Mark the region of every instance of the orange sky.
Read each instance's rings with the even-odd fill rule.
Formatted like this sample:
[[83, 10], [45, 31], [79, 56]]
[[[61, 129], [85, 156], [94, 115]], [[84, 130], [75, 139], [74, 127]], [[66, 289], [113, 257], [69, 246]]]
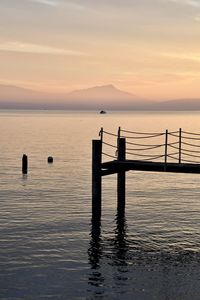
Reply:
[[10, 84], [44, 91], [63, 92], [97, 85], [112, 84], [121, 89], [149, 99], [164, 99], [192, 97], [200, 97], [200, 9], [200, 0], [103, 0], [99, 1], [91, 0], [14, 0], [0, 2], [0, 64], [1, 68], [0, 79], [0, 84]]

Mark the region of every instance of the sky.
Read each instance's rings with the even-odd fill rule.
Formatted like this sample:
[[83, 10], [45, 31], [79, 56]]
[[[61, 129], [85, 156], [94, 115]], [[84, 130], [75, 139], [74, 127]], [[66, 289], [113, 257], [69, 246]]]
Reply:
[[0, 0], [0, 84], [8, 84], [43, 91], [58, 93], [69, 92], [73, 90], [102, 85], [112, 84], [121, 89], [147, 99], [162, 100], [178, 98], [200, 98], [200, 0], [79, 0]]

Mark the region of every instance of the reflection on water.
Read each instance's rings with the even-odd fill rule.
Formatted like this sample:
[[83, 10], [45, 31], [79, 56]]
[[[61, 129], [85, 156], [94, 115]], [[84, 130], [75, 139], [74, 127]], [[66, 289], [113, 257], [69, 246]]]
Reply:
[[103, 291], [99, 290], [102, 286], [104, 282], [104, 278], [101, 272], [101, 266], [100, 268], [101, 262], [100, 262], [102, 254], [101, 232], [101, 223], [100, 219], [92, 219], [91, 230], [91, 239], [88, 251], [89, 261], [89, 262], [91, 266], [91, 273], [89, 276], [88, 281], [89, 285], [93, 286], [95, 289], [94, 296], [97, 294], [103, 296]]
[[[97, 286], [101, 286], [104, 280], [103, 276], [100, 272], [101, 264], [101, 260], [103, 253], [104, 243], [101, 236], [101, 223], [100, 219], [92, 219], [91, 230], [91, 238], [90, 245], [88, 251], [89, 262], [91, 266], [92, 273], [89, 279], [89, 284]], [[126, 255], [128, 251], [128, 243], [126, 235], [126, 222], [124, 214], [118, 213], [116, 216], [116, 228], [114, 231], [114, 239], [108, 239], [110, 245], [109, 246], [112, 250], [112, 256], [111, 254], [112, 260], [111, 265], [121, 267], [127, 265], [126, 259]], [[117, 278], [120, 280], [126, 280], [127, 278], [121, 274], [121, 277]]]
[[191, 294], [193, 299], [199, 299], [200, 261], [200, 252], [189, 250], [187, 251], [174, 248], [170, 250], [159, 250], [155, 248], [153, 244], [143, 243], [143, 245], [136, 240], [133, 239], [131, 233], [127, 233], [128, 229], [126, 218], [124, 213], [118, 211], [115, 220], [115, 227], [112, 233], [101, 235], [102, 226], [100, 219], [92, 219], [90, 232], [91, 238], [88, 250], [88, 258], [91, 269], [88, 278], [88, 283], [91, 288], [89, 290], [91, 294], [89, 299], [120, 299], [121, 296], [124, 299], [164, 299], [168, 300], [173, 299], [189, 299]]
[[118, 213], [116, 217], [116, 221], [115, 238], [113, 242], [114, 258], [115, 256], [115, 263], [121, 265], [126, 265], [126, 255], [128, 251], [128, 242], [126, 232], [127, 228], [126, 221], [124, 214]]
[[89, 261], [91, 265], [91, 268], [96, 270], [97, 269], [98, 269], [100, 264], [99, 263], [101, 256], [102, 252], [101, 245], [101, 222], [100, 218], [98, 219], [92, 219], [91, 230], [91, 237], [90, 246], [88, 250], [89, 257]]

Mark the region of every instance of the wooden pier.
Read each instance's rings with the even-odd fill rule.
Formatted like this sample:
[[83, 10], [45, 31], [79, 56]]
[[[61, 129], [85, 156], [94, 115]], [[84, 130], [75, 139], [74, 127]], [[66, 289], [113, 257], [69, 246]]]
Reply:
[[102, 181], [102, 177], [108, 175], [117, 174], [117, 203], [118, 213], [124, 213], [125, 208], [126, 190], [126, 171], [133, 171], [166, 172], [200, 174], [200, 134], [184, 131], [180, 129], [177, 131], [166, 131], [162, 133], [147, 133], [130, 131], [119, 128], [117, 134], [105, 131], [101, 128], [100, 134], [100, 139], [92, 141], [92, 213], [93, 219], [99, 219], [101, 215]]

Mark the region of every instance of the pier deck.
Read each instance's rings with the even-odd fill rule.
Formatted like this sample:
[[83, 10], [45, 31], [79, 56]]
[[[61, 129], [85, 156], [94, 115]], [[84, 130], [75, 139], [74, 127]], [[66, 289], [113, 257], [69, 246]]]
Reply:
[[160, 172], [164, 172], [183, 173], [187, 173], [200, 174], [200, 164], [178, 163], [171, 163], [155, 162], [151, 162], [134, 160], [130, 160], [122, 161], [115, 160], [113, 161], [109, 161], [101, 164], [101, 175], [104, 176], [113, 174], [117, 173], [121, 171], [141, 171]]

